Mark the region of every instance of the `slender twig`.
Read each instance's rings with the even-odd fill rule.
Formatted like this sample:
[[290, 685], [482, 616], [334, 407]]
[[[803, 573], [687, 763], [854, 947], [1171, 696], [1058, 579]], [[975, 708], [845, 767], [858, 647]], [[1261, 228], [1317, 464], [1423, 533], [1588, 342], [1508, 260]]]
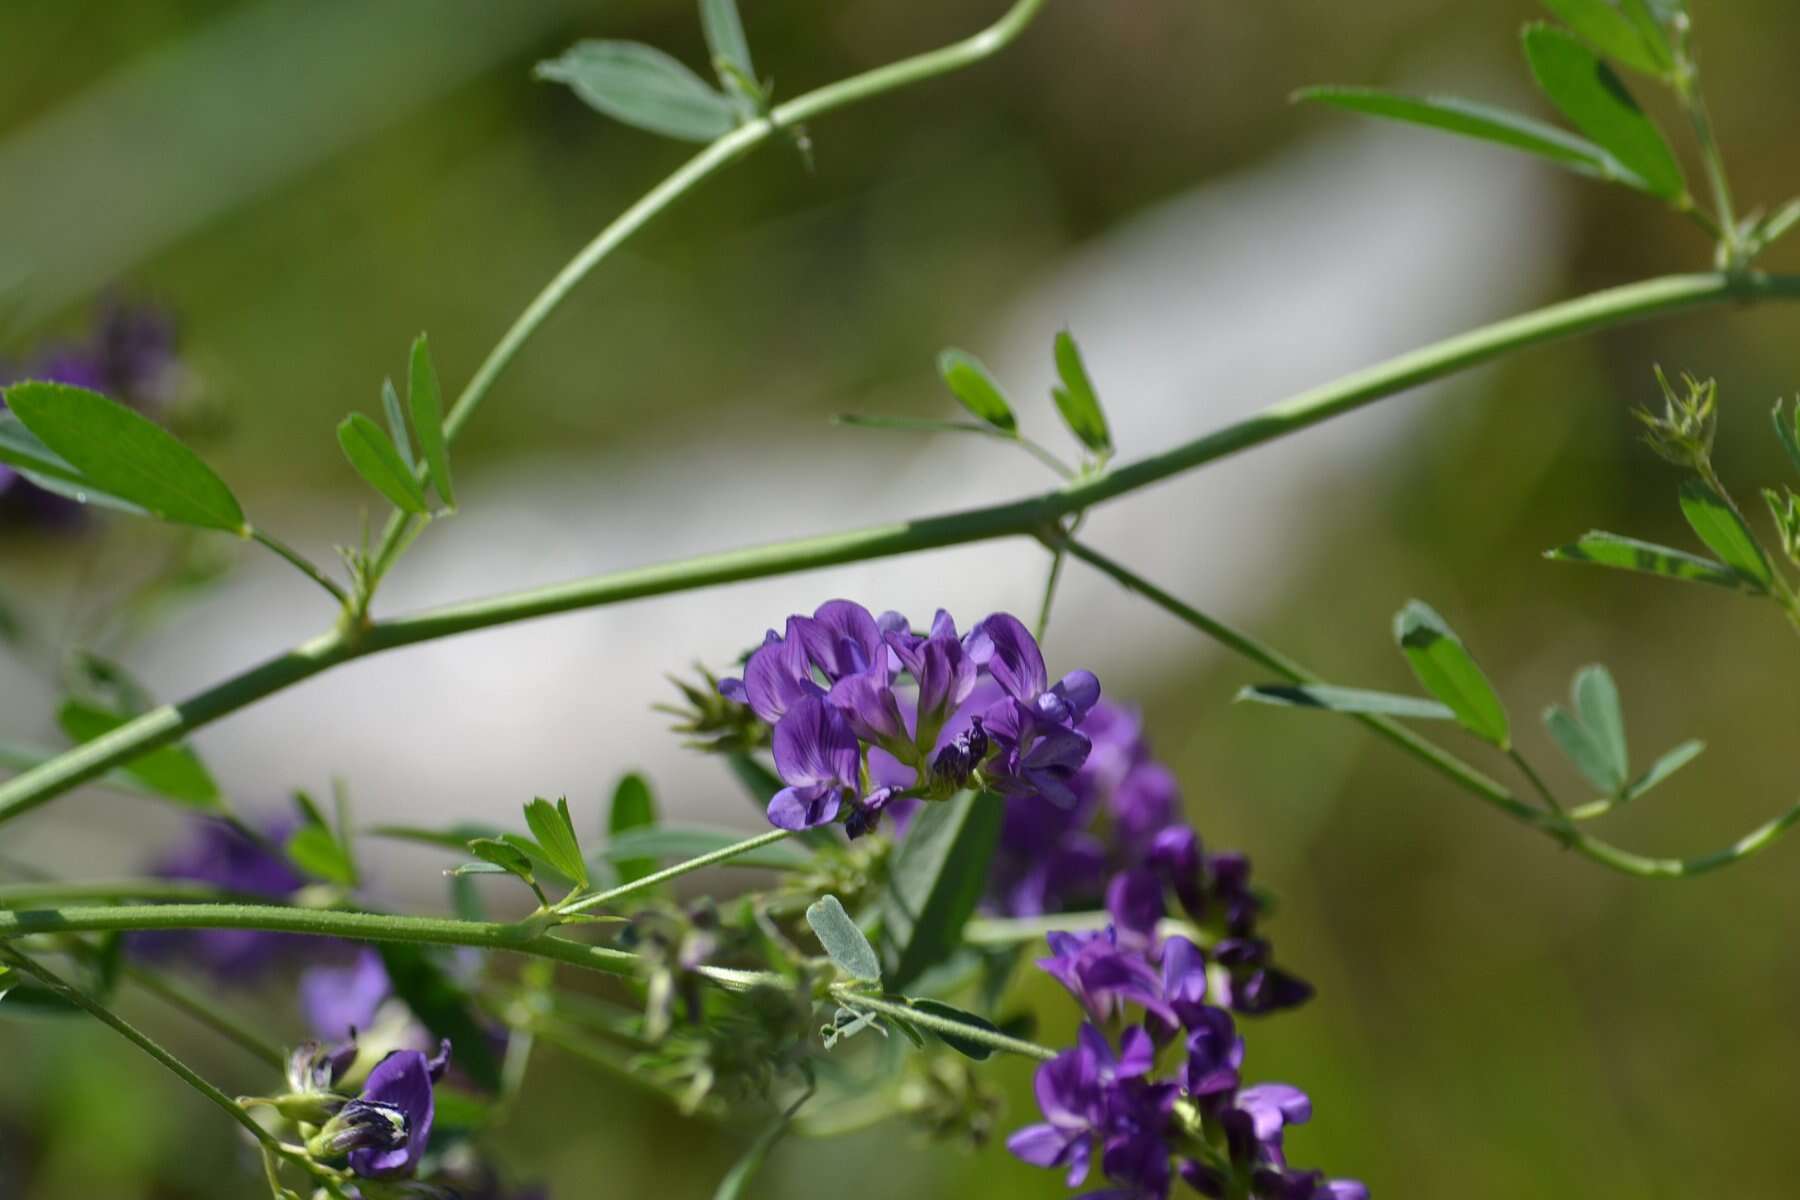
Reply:
[[999, 505], [694, 558], [464, 603], [356, 629], [334, 630], [177, 704], [160, 706], [0, 785], [0, 821], [11, 819], [131, 759], [339, 664], [390, 649], [534, 618], [723, 584], [1013, 536], [1041, 536], [1060, 519], [1416, 387], [1534, 345], [1651, 317], [1731, 302], [1800, 299], [1800, 276], [1711, 273], [1660, 278], [1595, 293], [1447, 339], [1283, 401], [1244, 421], [1115, 470], [1079, 480], [1065, 488]]
[[1058, 1053], [1055, 1049], [955, 1020], [938, 1016], [903, 1003], [890, 1001], [855, 991], [853, 985], [834, 985], [832, 996], [846, 1007], [858, 1008], [898, 1019], [945, 1036], [1044, 1061], [1054, 1059]]
[[579, 898], [559, 906], [556, 911], [565, 914], [574, 914], [615, 901], [708, 866], [726, 862], [792, 836], [794, 830], [776, 829], [696, 857], [603, 892]]
[[1549, 811], [1564, 817], [1568, 815], [1559, 799], [1553, 793], [1541, 776], [1518, 749], [1515, 745], [1507, 750], [1508, 757], [1525, 777], [1542, 800]]
[[264, 546], [295, 567], [326, 591], [341, 605], [348, 606], [351, 602], [349, 594], [317, 565], [301, 553], [262, 529], [253, 527], [252, 536], [255, 541]]
[[213, 1003], [193, 993], [185, 987], [157, 973], [140, 967], [127, 965], [124, 969], [124, 977], [138, 987], [189, 1016], [268, 1065], [279, 1070], [285, 1066], [286, 1056], [281, 1048], [265, 1039], [247, 1026], [216, 1008]]
[[20, 908], [37, 905], [84, 901], [113, 900], [180, 902], [266, 901], [267, 897], [230, 892], [210, 884], [186, 880], [123, 878], [110, 880], [56, 881], [36, 881], [28, 883], [0, 884], [0, 908]]

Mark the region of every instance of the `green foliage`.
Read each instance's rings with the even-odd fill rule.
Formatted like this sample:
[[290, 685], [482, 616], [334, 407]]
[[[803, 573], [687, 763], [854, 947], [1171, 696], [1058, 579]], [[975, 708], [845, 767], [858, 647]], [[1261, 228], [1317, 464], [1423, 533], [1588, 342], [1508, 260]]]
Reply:
[[[609, 849], [616, 850], [620, 837], [638, 830], [652, 830], [658, 823], [658, 815], [654, 798], [647, 782], [642, 776], [632, 773], [623, 777], [615, 789], [609, 811]], [[654, 872], [657, 867], [657, 856], [648, 854], [641, 857], [621, 858], [616, 853], [609, 855], [621, 883], [631, 883]]]
[[1459, 638], [1433, 609], [1419, 600], [1411, 600], [1394, 618], [1394, 636], [1422, 686], [1451, 709], [1457, 721], [1474, 734], [1506, 750], [1510, 745], [1510, 727], [1505, 708]]
[[362, 478], [402, 511], [417, 516], [429, 515], [429, 509], [423, 489], [388, 435], [371, 419], [360, 413], [352, 413], [341, 422], [337, 432], [340, 445], [347, 459]]
[[1617, 795], [1628, 781], [1629, 765], [1623, 718], [1616, 686], [1604, 667], [1596, 664], [1583, 668], [1576, 676], [1572, 690], [1574, 713], [1555, 705], [1544, 710], [1544, 722], [1553, 739], [1595, 789], [1605, 795]]
[[1111, 455], [1113, 448], [1111, 436], [1099, 399], [1086, 369], [1079, 348], [1070, 333], [1064, 329], [1055, 336], [1054, 354], [1060, 385], [1053, 388], [1053, 397], [1058, 410], [1070, 430], [1088, 451], [1101, 456]]
[[874, 948], [834, 895], [826, 895], [808, 907], [805, 914], [807, 922], [819, 939], [826, 953], [836, 965], [852, 978], [864, 982], [879, 982], [882, 976], [881, 967]]
[[1641, 0], [1635, 0], [1636, 18], [1608, 0], [1544, 0], [1545, 6], [1592, 47], [1624, 66], [1660, 78], [1666, 77], [1674, 65], [1668, 44]]
[[5, 404], [32, 439], [22, 438], [18, 427], [0, 423], [0, 460], [41, 478], [71, 484], [75, 495], [108, 496], [167, 522], [248, 535], [250, 531], [242, 509], [229, 488], [196, 454], [163, 428], [125, 406], [87, 389], [56, 383], [27, 382], [6, 389]]
[[1735, 509], [1717, 492], [1701, 479], [1688, 479], [1680, 487], [1680, 506], [1691, 528], [1724, 564], [1758, 590], [1766, 590], [1773, 582], [1772, 568], [1755, 538]]
[[[183, 743], [156, 748], [123, 764], [122, 771], [158, 796], [203, 812], [223, 813], [226, 809], [222, 792], [196, 753]], [[73, 742], [85, 743], [105, 735], [126, 724], [130, 718], [75, 699], [63, 703], [57, 714], [58, 724]]]
[[[421, 333], [411, 346], [409, 370], [409, 402], [414, 428], [425, 460], [432, 485], [445, 506], [454, 510], [456, 503], [451, 475], [447, 440], [443, 428], [444, 417], [439, 383], [426, 335]], [[410, 456], [406, 456], [407, 466], [413, 466]]]
[[1666, 200], [1675, 201], [1687, 193], [1682, 169], [1659, 128], [1641, 109], [1617, 74], [1571, 33], [1546, 25], [1531, 25], [1523, 34], [1524, 51], [1533, 76], [1546, 96], [1584, 135], [1609, 152], [1632, 174], [1623, 181]]
[[1705, 744], [1698, 740], [1689, 740], [1681, 743], [1658, 758], [1648, 770], [1627, 788], [1624, 797], [1626, 801], [1634, 800], [1666, 780], [1676, 772], [1699, 756], [1705, 750]]
[[466, 845], [467, 850], [485, 863], [497, 869], [513, 875], [527, 884], [542, 898], [535, 875], [534, 866], [531, 856], [512, 842], [501, 837], [480, 837], [469, 840]]
[[946, 801], [925, 803], [890, 862], [889, 876], [880, 898], [886, 976], [890, 989], [903, 989], [930, 967], [946, 959], [960, 943], [962, 929], [981, 897], [999, 837], [1003, 807], [998, 795], [965, 791]]
[[1559, 561], [1580, 562], [1655, 575], [1668, 579], [1707, 583], [1731, 589], [1745, 589], [1749, 582], [1745, 577], [1720, 563], [1682, 551], [1603, 531], [1590, 531], [1575, 542], [1545, 552], [1545, 557]]
[[408, 469], [416, 472], [417, 462], [413, 452], [406, 418], [391, 379], [384, 379], [381, 392], [381, 397], [389, 435], [396, 450]]
[[542, 797], [534, 799], [524, 806], [524, 814], [529, 828], [543, 856], [556, 871], [584, 890], [590, 885], [590, 878], [565, 797], [553, 805]]
[[1771, 417], [1776, 435], [1796, 470], [1800, 472], [1800, 399], [1797, 398], [1791, 419], [1784, 412], [1784, 400], [1777, 400], [1772, 410]]
[[1444, 704], [1422, 698], [1370, 690], [1319, 684], [1279, 684], [1254, 685], [1243, 688], [1234, 699], [1241, 701], [1250, 701], [1284, 707], [1311, 708], [1341, 713], [1375, 715], [1406, 719], [1450, 720], [1457, 715]]
[[345, 887], [354, 887], [359, 880], [347, 828], [334, 831], [308, 793], [300, 792], [294, 798], [300, 821], [283, 848], [290, 862], [304, 874]]
[[[1003, 1032], [997, 1025], [983, 1017], [932, 998], [910, 998], [907, 1003], [913, 1008], [932, 1016], [969, 1026], [976, 1030], [996, 1034]], [[946, 1045], [969, 1058], [980, 1061], [990, 1058], [995, 1051], [991, 1044], [959, 1037], [928, 1026], [926, 1031], [939, 1038]]]
[[938, 359], [939, 372], [948, 389], [971, 414], [993, 428], [1011, 434], [1017, 432], [1017, 422], [1010, 405], [986, 366], [975, 356], [956, 348], [948, 348], [941, 352]]
[[558, 58], [537, 64], [536, 78], [566, 84], [590, 107], [627, 125], [673, 138], [698, 142], [712, 141], [730, 131], [738, 122], [733, 103], [680, 62], [655, 47], [622, 41], [586, 40], [578, 43]]

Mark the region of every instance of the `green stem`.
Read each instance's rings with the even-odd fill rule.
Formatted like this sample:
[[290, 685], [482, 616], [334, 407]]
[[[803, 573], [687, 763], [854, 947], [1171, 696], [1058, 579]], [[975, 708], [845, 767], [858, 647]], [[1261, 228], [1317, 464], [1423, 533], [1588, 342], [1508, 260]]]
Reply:
[[988, 1046], [995, 1049], [1044, 1061], [1054, 1059], [1059, 1051], [1042, 1045], [925, 1012], [903, 1003], [892, 1002], [855, 991], [852, 985], [839, 984], [832, 988], [833, 997], [847, 1007], [857, 1008], [900, 1019], [945, 1036]]
[[[1720, 851], [1690, 859], [1656, 858], [1634, 854], [1577, 830], [1561, 814], [1548, 812], [1517, 799], [1508, 789], [1446, 751], [1388, 718], [1370, 714], [1348, 714], [1507, 816], [1543, 832], [1594, 861], [1628, 874], [1648, 878], [1680, 878], [1702, 874], [1735, 863], [1767, 847], [1800, 818], [1799, 804]], [[1295, 683], [1317, 683], [1323, 680], [1278, 651], [1202, 613], [1119, 564], [1077, 542], [1068, 541], [1068, 551], [1235, 652]]]
[[325, 590], [341, 605], [347, 607], [352, 603], [348, 593], [319, 567], [304, 555], [260, 528], [253, 528], [250, 533], [254, 540], [272, 551], [295, 567]]
[[1543, 801], [1547, 809], [1560, 817], [1568, 816], [1563, 806], [1539, 774], [1516, 747], [1509, 747], [1507, 755], [1517, 768], [1526, 778]]
[[208, 884], [184, 880], [122, 878], [113, 880], [36, 882], [0, 885], [0, 909], [14, 909], [40, 905], [92, 900], [120, 900], [170, 902], [258, 901], [268, 898], [229, 892]]
[[288, 1057], [281, 1049], [235, 1019], [215, 1009], [209, 1001], [196, 995], [182, 986], [155, 973], [136, 966], [127, 966], [124, 970], [124, 977], [140, 988], [189, 1016], [268, 1065], [280, 1070], [285, 1066]]
[[[740, 126], [712, 142], [614, 220], [568, 262], [521, 313], [475, 372], [446, 417], [443, 434], [448, 441], [457, 437], [522, 348], [592, 270], [625, 241], [705, 180], [787, 129], [827, 113], [973, 65], [1001, 51], [1022, 34], [1048, 0], [1019, 0], [995, 23], [968, 39], [831, 84], [774, 107], [765, 118]], [[390, 518], [375, 557], [385, 570], [412, 519], [396, 511]]]
[[133, 1043], [244, 1127], [261, 1144], [272, 1151], [281, 1153], [281, 1143], [252, 1118], [241, 1106], [144, 1033], [105, 1006], [54, 973], [8, 945], [0, 944], [0, 959], [35, 977], [51, 990], [73, 1005], [80, 1008]]
[[0, 784], [0, 821], [9, 820], [84, 782], [243, 707], [348, 660], [411, 644], [540, 617], [728, 583], [1006, 537], [1052, 533], [1058, 519], [1137, 491], [1241, 451], [1287, 436], [1392, 395], [1532, 346], [1601, 328], [1722, 303], [1800, 299], [1800, 276], [1712, 273], [1667, 277], [1605, 290], [1447, 339], [1278, 403], [1261, 413], [1175, 448], [1058, 490], [995, 506], [709, 555], [461, 604], [347, 631], [333, 631], [178, 704], [162, 706]]
[[1674, 78], [1676, 94], [1689, 119], [1709, 182], [1716, 211], [1718, 239], [1722, 266], [1732, 270], [1739, 266], [1742, 250], [1732, 194], [1721, 150], [1713, 133], [1710, 116], [1700, 85], [1697, 66], [1683, 45], [1680, 51]]
[[794, 830], [776, 829], [723, 848], [704, 854], [603, 892], [583, 897], [560, 906], [556, 911], [565, 914], [579, 913], [653, 887], [711, 865], [722, 863], [793, 836]]

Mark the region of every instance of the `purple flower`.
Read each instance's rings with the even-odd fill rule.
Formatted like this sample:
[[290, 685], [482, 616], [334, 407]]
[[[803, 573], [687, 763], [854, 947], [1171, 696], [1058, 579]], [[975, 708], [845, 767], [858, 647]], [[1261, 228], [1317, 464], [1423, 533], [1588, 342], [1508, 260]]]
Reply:
[[298, 1044], [290, 1054], [286, 1066], [286, 1078], [291, 1092], [301, 1094], [329, 1092], [334, 1089], [355, 1061], [359, 1050], [353, 1038], [334, 1046], [311, 1041]]
[[1244, 1044], [1229, 1013], [1219, 1008], [1208, 1006], [1190, 1015], [1184, 1022], [1190, 1031], [1186, 1044], [1187, 1056], [1181, 1081], [1188, 1094], [1204, 1102], [1234, 1093], [1239, 1086], [1241, 1068], [1244, 1057]]
[[322, 965], [309, 968], [300, 975], [299, 986], [301, 1006], [310, 1027], [321, 1037], [332, 1038], [350, 1036], [371, 1026], [377, 1011], [393, 989], [379, 952], [363, 946], [350, 964], [341, 966]]
[[1152, 872], [1143, 868], [1118, 872], [1107, 887], [1106, 906], [1122, 943], [1147, 948], [1154, 943], [1158, 923], [1164, 915], [1163, 885]]
[[450, 1048], [447, 1040], [433, 1059], [416, 1050], [402, 1050], [389, 1054], [371, 1072], [358, 1100], [365, 1104], [378, 1105], [402, 1117], [404, 1138], [388, 1146], [366, 1146], [350, 1150], [350, 1168], [359, 1176], [374, 1179], [390, 1179], [408, 1176], [415, 1171], [429, 1139], [435, 1113], [433, 1085], [447, 1067]]
[[1080, 1186], [1086, 1179], [1097, 1143], [1103, 1172], [1125, 1188], [1089, 1194], [1093, 1196], [1166, 1197], [1171, 1177], [1167, 1136], [1176, 1088], [1147, 1082], [1145, 1078], [1154, 1066], [1154, 1048], [1150, 1036], [1139, 1027], [1125, 1029], [1117, 1055], [1101, 1031], [1086, 1024], [1079, 1030], [1077, 1046], [1040, 1067], [1034, 1085], [1044, 1122], [1021, 1129], [1008, 1140], [1008, 1148], [1022, 1160], [1037, 1166], [1068, 1168], [1068, 1185]]
[[1035, 963], [1064, 986], [1095, 1022], [1105, 1024], [1128, 1003], [1135, 1004], [1171, 1025], [1179, 1023], [1174, 1012], [1163, 999], [1159, 974], [1139, 948], [1134, 948], [1122, 943], [1114, 927], [1084, 935], [1053, 931], [1046, 938], [1053, 955]]
[[[256, 841], [221, 820], [197, 821], [192, 838], [151, 868], [159, 877], [211, 884], [227, 892], [284, 901], [305, 884], [303, 878], [270, 847], [284, 843], [290, 829], [272, 825], [266, 843]], [[151, 958], [185, 960], [224, 981], [248, 983], [288, 956], [308, 949], [306, 938], [251, 930], [206, 930], [202, 931], [166, 931], [133, 935], [132, 950]]]
[[788, 786], [774, 796], [768, 807], [769, 820], [779, 828], [799, 830], [827, 823], [836, 818], [846, 793], [855, 794], [860, 761], [858, 741], [848, 722], [839, 712], [814, 695], [802, 698], [775, 726], [772, 746], [779, 776]]

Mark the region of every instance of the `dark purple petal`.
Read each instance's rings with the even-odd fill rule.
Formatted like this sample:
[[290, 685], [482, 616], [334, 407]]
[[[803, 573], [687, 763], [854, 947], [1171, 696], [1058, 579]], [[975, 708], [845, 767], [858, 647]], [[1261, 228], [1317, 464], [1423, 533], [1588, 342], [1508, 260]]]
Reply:
[[777, 722], [804, 697], [823, 695], [823, 689], [811, 678], [802, 642], [798, 635], [799, 618], [790, 618], [785, 639], [769, 631], [762, 646], [751, 657], [746, 666], [744, 681], [746, 700], [760, 719], [772, 725]]
[[843, 791], [840, 786], [831, 784], [784, 788], [771, 799], [767, 811], [768, 820], [779, 828], [798, 831], [829, 823], [835, 819], [841, 807]]
[[996, 613], [980, 623], [970, 634], [966, 644], [971, 658], [978, 667], [984, 668], [1011, 697], [1024, 704], [1031, 705], [1047, 688], [1047, 672], [1036, 640], [1017, 618], [1005, 613]]
[[773, 735], [773, 754], [780, 777], [786, 783], [797, 786], [832, 784], [842, 787], [853, 786], [858, 776], [859, 746], [854, 732], [841, 713], [817, 696], [808, 696], [798, 701], [776, 725]]
[[864, 672], [875, 666], [885, 666], [884, 642], [875, 618], [864, 608], [849, 600], [831, 600], [818, 607], [810, 621], [800, 620], [797, 627], [808, 658], [833, 682], [849, 675]]
[[402, 1177], [415, 1170], [428, 1142], [435, 1113], [435, 1107], [429, 1063], [425, 1055], [417, 1051], [403, 1050], [388, 1055], [371, 1072], [360, 1097], [363, 1101], [392, 1105], [404, 1115], [408, 1127], [405, 1146], [391, 1150], [356, 1150], [350, 1156], [350, 1168], [359, 1176], [378, 1179]]
[[869, 672], [845, 677], [834, 684], [827, 696], [828, 703], [845, 717], [856, 736], [879, 745], [893, 753], [904, 753], [912, 746], [912, 738], [894, 691], [877, 673]]

